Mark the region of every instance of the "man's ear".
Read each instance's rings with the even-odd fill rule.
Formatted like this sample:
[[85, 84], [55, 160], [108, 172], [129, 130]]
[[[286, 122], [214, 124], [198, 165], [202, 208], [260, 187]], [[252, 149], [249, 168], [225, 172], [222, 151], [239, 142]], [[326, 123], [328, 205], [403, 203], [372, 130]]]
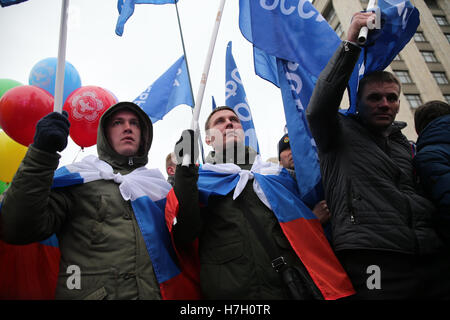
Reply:
[[206, 135], [205, 139], [205, 143], [210, 146], [211, 146], [211, 145], [213, 141], [212, 137], [208, 135]]
[[175, 168], [172, 166], [170, 166], [166, 168], [167, 174], [170, 175], [174, 175], [175, 173]]

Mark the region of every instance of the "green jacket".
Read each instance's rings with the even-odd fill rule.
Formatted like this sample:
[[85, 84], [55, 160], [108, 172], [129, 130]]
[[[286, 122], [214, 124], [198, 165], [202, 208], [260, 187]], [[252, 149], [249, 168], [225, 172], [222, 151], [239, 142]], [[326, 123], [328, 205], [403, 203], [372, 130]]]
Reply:
[[[156, 280], [148, 253], [129, 201], [123, 200], [117, 184], [110, 180], [100, 180], [84, 184], [50, 190], [54, 172], [58, 166], [60, 156], [42, 151], [30, 146], [28, 151], [16, 174], [3, 202], [1, 218], [4, 241], [15, 244], [25, 244], [43, 240], [56, 233], [61, 253], [60, 265], [56, 295], [56, 299], [160, 299], [159, 285]], [[148, 163], [147, 155], [152, 141], [152, 125], [147, 115], [138, 107], [130, 103], [119, 103], [107, 110], [100, 120], [97, 143], [98, 157], [109, 163], [115, 171], [125, 174]], [[143, 144], [136, 157], [130, 158], [119, 155], [111, 148], [104, 134], [105, 120], [111, 113], [125, 107], [133, 109], [140, 117]], [[73, 273], [67, 273], [69, 265], [79, 266], [81, 273], [81, 289], [68, 289], [67, 280]]]
[[[179, 210], [176, 223], [173, 228], [173, 233], [176, 245], [181, 246], [199, 237], [200, 273], [200, 282], [203, 295], [208, 299], [288, 299], [289, 297], [280, 276], [272, 267], [270, 258], [266, 250], [260, 242], [253, 228], [249, 223], [244, 214], [244, 210], [247, 210], [258, 219], [266, 234], [286, 260], [290, 264], [304, 268], [284, 234], [273, 212], [262, 203], [253, 189], [253, 183], [249, 181], [239, 197], [233, 200], [233, 192], [225, 196], [211, 196], [206, 207], [200, 208], [197, 188], [198, 170], [196, 166], [184, 167], [179, 165], [176, 170], [174, 191], [179, 202]], [[243, 169], [249, 170], [256, 155], [253, 150], [247, 148], [248, 161], [244, 164], [237, 164]], [[212, 159], [211, 154], [207, 159], [208, 163], [216, 164], [219, 157]], [[229, 159], [222, 162], [234, 162]]]

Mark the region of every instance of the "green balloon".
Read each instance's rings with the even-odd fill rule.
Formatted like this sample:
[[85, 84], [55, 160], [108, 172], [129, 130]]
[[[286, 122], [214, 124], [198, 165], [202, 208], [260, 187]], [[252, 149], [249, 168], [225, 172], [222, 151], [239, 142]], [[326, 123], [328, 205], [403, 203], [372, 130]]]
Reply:
[[0, 181], [0, 196], [8, 187], [10, 185], [2, 181]]
[[3, 95], [3, 94], [12, 88], [23, 85], [23, 84], [17, 81], [10, 79], [0, 79], [0, 99]]

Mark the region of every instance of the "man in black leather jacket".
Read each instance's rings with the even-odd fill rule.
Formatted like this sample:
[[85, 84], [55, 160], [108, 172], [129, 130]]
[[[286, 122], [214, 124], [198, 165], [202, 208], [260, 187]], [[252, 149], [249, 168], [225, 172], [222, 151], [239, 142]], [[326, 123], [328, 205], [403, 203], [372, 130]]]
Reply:
[[341, 44], [318, 79], [307, 110], [307, 116], [311, 131], [318, 146], [322, 177], [328, 206], [332, 215], [332, 241], [335, 252], [349, 275], [357, 292], [356, 299], [450, 298], [449, 272], [450, 268], [449, 254], [442, 251], [442, 244], [431, 224], [431, 217], [435, 211], [433, 204], [417, 192], [414, 185], [411, 146], [400, 130], [406, 125], [394, 121], [400, 105], [400, 83], [391, 73], [382, 71], [367, 75], [359, 84], [357, 114], [353, 116], [344, 116], [338, 112], [339, 104], [361, 50], [355, 43], [361, 27], [367, 25], [374, 13], [356, 13], [347, 34], [347, 40]]

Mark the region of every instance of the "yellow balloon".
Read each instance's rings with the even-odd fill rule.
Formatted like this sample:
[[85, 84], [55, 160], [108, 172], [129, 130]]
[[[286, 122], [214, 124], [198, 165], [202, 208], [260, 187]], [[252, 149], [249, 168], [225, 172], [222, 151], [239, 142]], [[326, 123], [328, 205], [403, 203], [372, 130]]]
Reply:
[[11, 182], [13, 177], [26, 153], [28, 148], [16, 142], [7, 135], [4, 131], [0, 131], [0, 180], [7, 183]]

